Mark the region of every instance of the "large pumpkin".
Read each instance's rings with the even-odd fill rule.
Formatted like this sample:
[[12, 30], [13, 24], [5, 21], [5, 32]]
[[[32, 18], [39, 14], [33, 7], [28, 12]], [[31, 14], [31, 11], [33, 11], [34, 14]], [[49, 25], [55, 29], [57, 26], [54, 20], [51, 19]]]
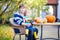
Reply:
[[55, 22], [56, 18], [54, 15], [47, 15], [46, 18], [48, 23], [52, 23]]

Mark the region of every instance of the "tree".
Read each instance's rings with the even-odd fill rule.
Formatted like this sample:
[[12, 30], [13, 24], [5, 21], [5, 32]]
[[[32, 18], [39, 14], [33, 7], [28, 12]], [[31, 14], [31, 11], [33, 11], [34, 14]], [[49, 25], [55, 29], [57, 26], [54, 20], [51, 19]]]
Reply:
[[13, 12], [14, 10], [15, 12], [18, 8], [19, 3], [23, 2], [21, 1], [23, 0], [0, 0], [0, 20], [2, 17], [2, 23], [3, 25], [8, 18]]
[[30, 9], [37, 8], [38, 12], [38, 16], [40, 16], [40, 11], [43, 6], [47, 4], [47, 0], [27, 0], [29, 1], [25, 0], [23, 2], [27, 7], [28, 8], [32, 8]]
[[36, 8], [38, 11], [38, 16], [40, 16], [40, 11], [41, 7], [43, 7], [47, 2], [47, 0], [0, 0], [0, 18], [2, 18], [3, 22], [2, 20], [3, 25], [8, 18], [8, 17], [12, 17], [9, 15], [13, 14], [14, 11], [17, 11], [20, 3], [23, 3], [26, 7], [27, 8], [31, 9]]

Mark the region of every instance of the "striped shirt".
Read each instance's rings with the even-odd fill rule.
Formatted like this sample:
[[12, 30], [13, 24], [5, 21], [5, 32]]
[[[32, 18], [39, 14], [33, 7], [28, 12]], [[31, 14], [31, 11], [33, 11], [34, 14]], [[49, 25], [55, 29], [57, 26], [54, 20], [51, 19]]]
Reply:
[[20, 14], [22, 13], [17, 12], [15, 13], [14, 14], [14, 22], [18, 25], [22, 25], [22, 22], [24, 22], [23, 19], [23, 15]]

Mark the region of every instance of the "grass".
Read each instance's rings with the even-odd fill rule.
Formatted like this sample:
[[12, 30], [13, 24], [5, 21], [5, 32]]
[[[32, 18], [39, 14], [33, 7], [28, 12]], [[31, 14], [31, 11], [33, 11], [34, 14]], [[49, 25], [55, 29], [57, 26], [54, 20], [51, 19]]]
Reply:
[[0, 27], [10, 27], [10, 25], [8, 24], [3, 24], [5, 25], [0, 24]]

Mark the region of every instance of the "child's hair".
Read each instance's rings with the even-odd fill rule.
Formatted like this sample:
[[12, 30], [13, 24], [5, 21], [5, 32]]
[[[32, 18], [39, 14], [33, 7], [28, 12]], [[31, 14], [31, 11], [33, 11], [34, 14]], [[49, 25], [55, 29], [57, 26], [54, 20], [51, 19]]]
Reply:
[[[19, 10], [21, 7], [24, 7], [25, 8], [24, 4], [20, 4], [19, 6]], [[27, 11], [25, 11], [24, 14], [25, 17], [27, 12]], [[19, 11], [19, 12], [20, 12], [21, 11]]]
[[19, 7], [19, 8], [24, 7], [25, 7], [24, 4], [20, 4]]

